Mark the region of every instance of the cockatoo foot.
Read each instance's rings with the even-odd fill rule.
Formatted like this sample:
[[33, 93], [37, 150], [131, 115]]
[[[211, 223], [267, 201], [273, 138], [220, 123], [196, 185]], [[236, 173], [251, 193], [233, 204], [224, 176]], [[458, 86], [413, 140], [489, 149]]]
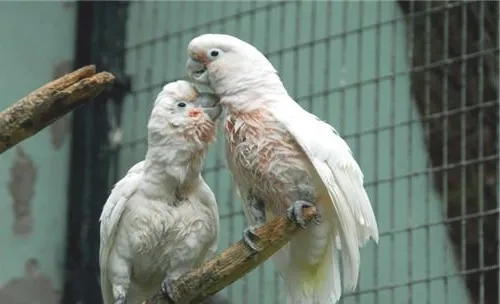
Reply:
[[258, 252], [262, 250], [262, 249], [258, 247], [255, 243], [256, 240], [258, 240], [258, 237], [255, 232], [256, 229], [262, 226], [263, 225], [253, 225], [244, 229], [243, 236], [243, 240], [246, 245], [256, 252]]
[[[308, 207], [315, 207], [314, 205], [308, 202], [299, 200], [300, 201], [295, 201], [287, 210], [287, 214], [288, 218], [296, 223], [305, 229], [307, 225], [306, 224], [303, 213], [303, 208]], [[313, 221], [317, 224], [321, 223], [321, 215], [317, 213]]]
[[169, 300], [169, 302], [174, 303], [176, 303], [175, 302], [171, 296], [173, 290], [172, 285], [172, 281], [170, 278], [166, 277], [163, 281], [161, 285], [160, 291], [163, 296]]

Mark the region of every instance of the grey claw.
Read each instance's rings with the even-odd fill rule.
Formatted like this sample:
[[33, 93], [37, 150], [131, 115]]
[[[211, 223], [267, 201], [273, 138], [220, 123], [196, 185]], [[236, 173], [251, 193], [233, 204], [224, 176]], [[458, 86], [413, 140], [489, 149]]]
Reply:
[[160, 291], [163, 296], [169, 300], [169, 302], [174, 303], [176, 303], [175, 302], [171, 296], [172, 292], [172, 284], [171, 280], [167, 277], [168, 278], [165, 278], [161, 284]]
[[258, 240], [258, 236], [256, 235], [255, 230], [259, 227], [261, 227], [258, 225], [254, 225], [248, 227], [244, 229], [243, 236], [243, 240], [248, 247], [249, 247], [256, 252], [258, 252], [262, 250], [262, 249], [258, 247], [255, 243], [256, 240]]
[[[304, 201], [295, 201], [287, 210], [287, 215], [289, 219], [295, 222], [303, 228], [306, 228], [306, 223], [303, 214], [303, 208], [306, 207], [314, 207], [314, 205], [308, 202]], [[316, 214], [314, 221], [317, 225], [318, 224], [320, 223], [322, 219], [320, 214]]]
[[322, 221], [322, 217], [320, 213], [316, 213], [316, 214], [313, 220], [315, 224], [319, 225]]

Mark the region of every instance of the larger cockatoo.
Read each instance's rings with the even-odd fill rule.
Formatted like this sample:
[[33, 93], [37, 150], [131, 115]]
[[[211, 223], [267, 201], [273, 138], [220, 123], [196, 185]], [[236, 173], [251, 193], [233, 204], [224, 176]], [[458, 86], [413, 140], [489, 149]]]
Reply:
[[199, 93], [191, 83], [184, 81], [177, 81], [166, 84], [156, 98], [148, 124], [148, 145], [145, 159], [133, 166], [123, 178], [117, 182], [103, 208], [100, 220], [100, 274], [102, 294], [105, 304], [118, 303], [138, 304], [156, 292], [161, 286], [163, 291], [168, 294], [171, 281], [187, 271], [213, 256], [216, 251], [219, 228], [219, 217], [215, 196], [201, 175], [203, 161], [209, 146], [215, 139], [215, 129], [216, 121], [222, 110], [215, 95], [208, 93]]
[[207, 85], [218, 95], [227, 115], [224, 126], [228, 166], [244, 203], [245, 216], [251, 225], [244, 232], [244, 239], [250, 247], [259, 250], [252, 241], [255, 228], [276, 216], [285, 214], [305, 228], [302, 210], [304, 206], [316, 206], [322, 216], [299, 234], [273, 257], [276, 268], [282, 275], [286, 286], [287, 304], [317, 304], [336, 303], [341, 295], [341, 278], [339, 268], [339, 251], [342, 258], [343, 274], [342, 284], [345, 291], [353, 291], [357, 284], [360, 265], [360, 248], [370, 237], [378, 244], [378, 228], [371, 204], [363, 185], [363, 175], [348, 146], [333, 127], [305, 110], [289, 96], [276, 70], [263, 54], [253, 46], [233, 36], [218, 34], [204, 34], [191, 40], [187, 49], [189, 58], [186, 64], [186, 71], [189, 78], [198, 84]]

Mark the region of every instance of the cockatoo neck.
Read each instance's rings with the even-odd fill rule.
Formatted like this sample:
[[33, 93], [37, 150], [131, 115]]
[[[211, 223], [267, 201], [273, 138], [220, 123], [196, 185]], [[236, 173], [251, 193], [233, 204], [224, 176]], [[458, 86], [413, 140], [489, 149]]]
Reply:
[[150, 145], [146, 154], [144, 172], [144, 181], [143, 190], [152, 196], [159, 197], [165, 197], [172, 196], [172, 200], [167, 200], [173, 202], [186, 197], [187, 197], [199, 181], [201, 174], [203, 159], [207, 150], [200, 148], [195, 149], [187, 143], [183, 147], [181, 143], [171, 143], [171, 146], [154, 146]]
[[259, 76], [259, 74], [236, 77], [230, 80], [218, 81], [216, 80], [212, 82], [212, 88], [220, 97], [220, 103], [230, 112], [236, 112], [243, 113], [256, 111], [276, 101], [281, 97], [288, 95], [286, 90], [278, 75], [274, 73], [267, 73]]

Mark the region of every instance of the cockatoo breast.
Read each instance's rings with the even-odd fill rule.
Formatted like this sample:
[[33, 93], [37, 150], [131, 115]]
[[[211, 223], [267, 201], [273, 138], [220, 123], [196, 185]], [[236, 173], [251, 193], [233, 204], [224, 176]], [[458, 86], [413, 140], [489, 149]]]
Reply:
[[304, 198], [296, 197], [301, 193], [309, 193], [314, 192], [310, 171], [310, 163], [301, 149], [285, 128], [265, 109], [260, 109], [254, 111], [242, 113], [228, 111], [225, 126], [226, 151], [227, 161], [236, 183], [243, 189], [250, 191], [265, 202], [272, 202], [272, 206], [265, 206], [275, 214], [284, 214], [285, 210], [293, 201]]
[[140, 191], [131, 200], [122, 219], [131, 222], [125, 229], [120, 230], [124, 238], [128, 237], [133, 247], [134, 255], [132, 281], [136, 281], [140, 285], [149, 285], [145, 282], [161, 282], [166, 275], [172, 276], [179, 275], [185, 271], [202, 263], [212, 242], [216, 236], [216, 231], [214, 215], [206, 205], [200, 203], [195, 194], [177, 203], [175, 207], [165, 202], [152, 199], [144, 199]]

